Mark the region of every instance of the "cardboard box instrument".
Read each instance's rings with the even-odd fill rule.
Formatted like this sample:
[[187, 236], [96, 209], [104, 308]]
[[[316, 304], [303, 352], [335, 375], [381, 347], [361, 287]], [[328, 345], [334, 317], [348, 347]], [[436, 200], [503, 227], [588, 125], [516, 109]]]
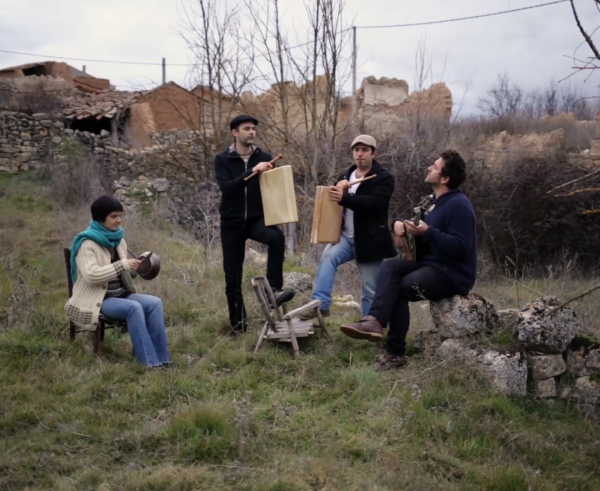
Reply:
[[278, 225], [289, 223], [298, 222], [298, 215], [294, 185], [292, 167], [288, 165], [262, 172], [259, 177], [265, 221], [265, 226]]
[[[343, 213], [343, 207], [336, 202], [331, 200], [328, 193], [329, 186], [317, 186], [315, 200], [315, 204], [311, 234], [311, 244], [337, 244], [340, 239], [342, 229]], [[358, 179], [349, 184], [352, 185], [375, 178], [376, 174], [370, 176]]]
[[316, 192], [311, 235], [311, 244], [335, 244], [339, 242], [342, 228], [343, 211], [343, 207], [336, 202], [331, 200], [328, 193], [329, 186], [317, 186]]

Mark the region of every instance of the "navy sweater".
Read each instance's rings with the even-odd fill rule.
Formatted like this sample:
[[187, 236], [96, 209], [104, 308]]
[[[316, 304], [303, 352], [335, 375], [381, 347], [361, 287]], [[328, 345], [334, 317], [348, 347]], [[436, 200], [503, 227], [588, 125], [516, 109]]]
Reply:
[[434, 201], [435, 208], [426, 214], [424, 220], [429, 228], [423, 238], [426, 250], [421, 264], [430, 266], [444, 273], [456, 287], [460, 295], [467, 295], [475, 284], [477, 263], [477, 247], [476, 224], [474, 210], [469, 200], [460, 190], [456, 189], [443, 194]]

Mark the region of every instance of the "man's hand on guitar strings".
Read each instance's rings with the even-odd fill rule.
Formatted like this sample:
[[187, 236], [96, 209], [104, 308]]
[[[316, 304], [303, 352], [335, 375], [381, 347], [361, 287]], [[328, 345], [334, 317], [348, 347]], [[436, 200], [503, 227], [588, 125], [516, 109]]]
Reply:
[[407, 232], [410, 233], [415, 236], [421, 236], [425, 234], [429, 228], [427, 224], [423, 221], [420, 222], [419, 226], [415, 226], [413, 222], [406, 220], [403, 222]]

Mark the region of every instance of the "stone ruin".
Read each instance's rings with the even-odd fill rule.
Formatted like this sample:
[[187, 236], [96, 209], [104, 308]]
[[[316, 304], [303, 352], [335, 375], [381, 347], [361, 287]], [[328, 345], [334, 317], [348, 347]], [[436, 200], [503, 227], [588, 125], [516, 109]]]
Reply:
[[[563, 307], [555, 297], [549, 296], [532, 301], [521, 310], [513, 309], [497, 311], [487, 299], [475, 294], [469, 294], [466, 298], [458, 296], [436, 302], [429, 302], [434, 328], [417, 334], [414, 344], [416, 349], [426, 355], [440, 356], [444, 359], [456, 359], [477, 369], [489, 382], [494, 389], [502, 394], [520, 396], [530, 394], [540, 398], [556, 398], [574, 402], [581, 414], [600, 416], [600, 343], [582, 336], [584, 326], [577, 311], [567, 306]], [[492, 346], [488, 336], [505, 331], [511, 334], [513, 341], [509, 347]]]

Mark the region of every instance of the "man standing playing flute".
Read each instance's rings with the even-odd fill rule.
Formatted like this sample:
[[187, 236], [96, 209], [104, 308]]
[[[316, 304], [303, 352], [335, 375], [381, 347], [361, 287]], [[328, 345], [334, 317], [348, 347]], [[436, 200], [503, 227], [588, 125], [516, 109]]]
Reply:
[[[381, 265], [385, 258], [394, 257], [396, 254], [388, 224], [388, 213], [389, 203], [394, 190], [394, 177], [376, 161], [376, 140], [370, 135], [361, 135], [353, 140], [351, 147], [354, 163], [339, 179], [336, 185], [329, 188], [329, 197], [344, 207], [342, 235], [339, 243], [327, 245], [319, 264], [312, 298], [320, 300], [321, 314], [325, 317], [330, 315], [331, 296], [337, 268], [342, 264], [355, 259], [361, 277], [362, 285], [362, 310], [363, 316], [368, 314], [373, 299]], [[306, 320], [316, 317], [316, 311], [300, 317]], [[363, 181], [352, 185], [357, 180]]]
[[[230, 127], [235, 142], [225, 151], [217, 155], [214, 162], [216, 179], [222, 194], [219, 210], [224, 273], [226, 285], [225, 289], [228, 305], [230, 326], [232, 335], [246, 333], [246, 313], [242, 293], [243, 264], [245, 256], [245, 245], [247, 238], [268, 245], [267, 278], [275, 293], [281, 292], [283, 284], [283, 265], [285, 249], [285, 238], [281, 230], [275, 226], [265, 226], [263, 207], [258, 173], [259, 174], [272, 168], [276, 160], [268, 153], [255, 146], [257, 119], [248, 115], [239, 115], [231, 120]], [[287, 293], [276, 298], [278, 303], [290, 300], [293, 294]]]

